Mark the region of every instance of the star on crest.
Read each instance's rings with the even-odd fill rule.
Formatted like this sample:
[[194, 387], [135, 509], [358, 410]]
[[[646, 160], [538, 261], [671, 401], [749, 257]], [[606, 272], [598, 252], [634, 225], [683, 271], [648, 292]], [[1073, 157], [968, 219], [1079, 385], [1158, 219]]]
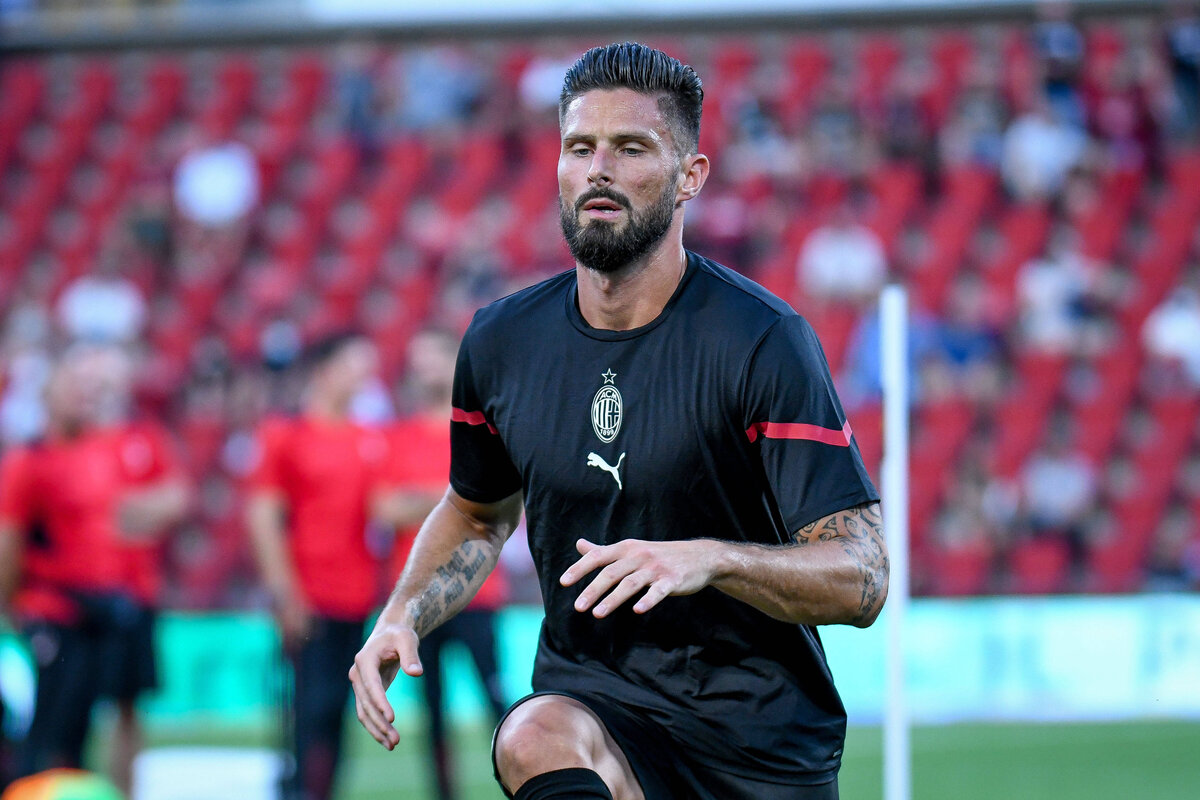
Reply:
[[601, 373], [604, 380], [605, 385], [614, 384], [614, 380], [617, 374], [608, 369], [605, 373]]

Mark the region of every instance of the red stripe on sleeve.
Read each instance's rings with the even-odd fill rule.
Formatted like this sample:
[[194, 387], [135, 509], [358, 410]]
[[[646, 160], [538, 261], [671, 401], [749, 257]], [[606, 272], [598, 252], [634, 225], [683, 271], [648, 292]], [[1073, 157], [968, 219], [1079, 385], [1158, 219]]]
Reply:
[[852, 431], [848, 420], [840, 430], [802, 423], [757, 422], [745, 431], [751, 444], [759, 438], [809, 440], [835, 446], [848, 447], [851, 441]]
[[487, 419], [482, 411], [467, 411], [454, 407], [452, 409], [451, 418], [452, 422], [462, 422], [471, 425], [486, 425], [489, 431], [493, 434], [498, 434], [497, 430]]

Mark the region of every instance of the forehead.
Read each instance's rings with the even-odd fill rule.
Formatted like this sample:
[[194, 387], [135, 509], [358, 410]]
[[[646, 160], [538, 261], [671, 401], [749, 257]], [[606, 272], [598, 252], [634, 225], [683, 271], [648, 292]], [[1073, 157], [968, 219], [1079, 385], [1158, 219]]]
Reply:
[[625, 88], [612, 89], [597, 89], [586, 92], [570, 102], [565, 110], [561, 123], [561, 131], [564, 138], [572, 136], [601, 136], [637, 132], [655, 139], [669, 140], [671, 135], [667, 120], [658, 103], [659, 95], [652, 95]]

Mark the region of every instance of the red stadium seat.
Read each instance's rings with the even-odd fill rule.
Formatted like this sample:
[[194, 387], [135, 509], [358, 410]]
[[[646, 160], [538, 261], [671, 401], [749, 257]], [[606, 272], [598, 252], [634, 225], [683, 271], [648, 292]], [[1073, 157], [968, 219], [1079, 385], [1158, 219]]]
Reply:
[[1066, 590], [1070, 566], [1069, 546], [1063, 540], [1047, 538], [1026, 541], [1016, 546], [1010, 555], [1009, 566], [1011, 573], [1010, 590], [1015, 593], [1039, 595], [1059, 593]]

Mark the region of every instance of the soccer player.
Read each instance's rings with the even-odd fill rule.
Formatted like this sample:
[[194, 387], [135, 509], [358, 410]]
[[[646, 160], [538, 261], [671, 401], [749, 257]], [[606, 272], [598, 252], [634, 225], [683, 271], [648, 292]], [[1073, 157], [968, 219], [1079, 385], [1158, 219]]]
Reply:
[[[448, 418], [452, 408], [452, 392], [458, 337], [447, 331], [433, 328], [417, 332], [408, 345], [408, 385], [418, 410], [395, 424], [392, 430], [391, 465], [386, 480], [389, 491], [381, 500], [387, 505], [376, 513], [376, 518], [388, 520], [399, 529], [392, 576], [398, 575], [407, 559], [417, 527], [444, 495], [451, 460]], [[423, 682], [424, 696], [430, 720], [431, 748], [438, 800], [451, 800], [455, 797], [450, 738], [446, 723], [441, 665], [445, 646], [457, 642], [466, 647], [482, 680], [485, 696], [497, 720], [506, 710], [497, 661], [495, 635], [495, 611], [504, 603], [507, 593], [506, 579], [502, 568], [492, 571], [464, 610], [425, 636], [420, 643], [420, 658], [426, 669]]]
[[27, 639], [38, 673], [34, 717], [18, 758], [18, 773], [29, 774], [53, 767], [80, 767], [92, 709], [103, 687], [103, 677], [116, 640], [126, 636], [136, 620], [136, 605], [130, 591], [118, 520], [126, 486], [111, 432], [98, 425], [103, 385], [96, 349], [80, 344], [63, 355], [49, 382], [46, 393], [48, 425], [44, 440], [8, 452], [0, 466], [0, 601], [11, 599], [12, 609]]
[[450, 489], [422, 527], [405, 571], [350, 671], [360, 722], [389, 750], [399, 741], [384, 689], [399, 671], [419, 675], [418, 641], [464, 606], [496, 561], [524, 506], [546, 610], [533, 676], [535, 694], [511, 708], [495, 733], [493, 759], [501, 787], [518, 800], [566, 798], [834, 799], [847, 719], [826, 663], [816, 625], [871, 625], [884, 603], [889, 572], [875, 489], [868, 477], [812, 328], [786, 304], [738, 274], [682, 247], [684, 208], [704, 186], [710, 163], [698, 150], [702, 88], [694, 71], [658, 50], [627, 43], [589, 50], [567, 71], [560, 103], [561, 147], [558, 170], [562, 225], [576, 268], [479, 310], [460, 347], [455, 379]]
[[259, 570], [271, 597], [284, 648], [293, 668], [292, 728], [289, 732], [295, 761], [287, 796], [307, 800], [325, 800], [331, 796], [341, 749], [342, 724], [348, 693], [343, 677], [360, 643], [365, 620], [376, 605], [379, 563], [366, 542], [369, 508], [389, 451], [384, 432], [357, 424], [350, 418], [351, 402], [376, 371], [377, 358], [373, 344], [361, 336], [349, 333], [332, 336], [315, 344], [305, 358], [310, 370], [301, 413], [296, 418], [267, 420], [260, 432], [261, 461], [252, 479], [246, 520]]

